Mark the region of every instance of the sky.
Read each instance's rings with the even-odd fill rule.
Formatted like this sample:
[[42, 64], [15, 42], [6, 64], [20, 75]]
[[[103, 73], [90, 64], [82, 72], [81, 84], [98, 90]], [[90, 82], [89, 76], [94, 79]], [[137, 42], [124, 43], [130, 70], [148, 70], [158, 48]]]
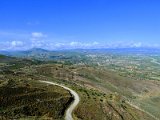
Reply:
[[160, 48], [160, 0], [0, 0], [0, 50], [25, 50], [33, 48], [42, 48], [51, 50], [58, 49], [72, 49], [81, 48], [85, 49], [102, 48], [126, 48], [153, 47]]

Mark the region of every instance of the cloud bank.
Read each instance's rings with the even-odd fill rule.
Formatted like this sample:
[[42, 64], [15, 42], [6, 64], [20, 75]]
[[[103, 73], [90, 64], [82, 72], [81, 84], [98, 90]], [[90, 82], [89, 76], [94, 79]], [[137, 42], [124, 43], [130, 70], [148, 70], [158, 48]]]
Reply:
[[[41, 32], [33, 32], [28, 34], [22, 35], [18, 35], [23, 37], [19, 37], [19, 39], [15, 40], [10, 40], [0, 41], [0, 50], [25, 50], [33, 48], [41, 48], [50, 50], [67, 49], [88, 49], [111, 48], [132, 48], [149, 47], [156, 48], [160, 47], [160, 45], [158, 44], [144, 44], [140, 42], [125, 42], [123, 41], [115, 42], [101, 43], [97, 41], [87, 42], [82, 42], [74, 40], [69, 42], [67, 42], [69, 40], [65, 40], [66, 42], [58, 42], [58, 40], [53, 40], [55, 39], [48, 38], [48, 35]], [[10, 33], [3, 33], [8, 35]], [[25, 35], [25, 39], [23, 39], [24, 37]], [[18, 36], [17, 33], [16, 36]], [[2, 32], [1, 34], [2, 36]]]
[[[113, 43], [103, 44], [96, 42], [92, 42], [88, 43], [82, 42], [73, 41], [68, 43], [66, 41], [65, 43], [61, 42], [56, 42], [56, 43], [51, 41], [39, 40], [32, 40], [28, 42], [19, 41], [18, 39], [18, 41], [14, 40], [15, 41], [5, 42], [0, 42], [0, 50], [25, 50], [33, 48], [41, 48], [50, 50], [67, 49], [94, 49], [98, 48], [96, 49], [105, 48], [134, 48], [147, 47], [151, 47], [149, 46], [145, 46], [141, 43], [129, 43], [125, 44], [119, 43]], [[155, 47], [158, 47], [156, 44]]]

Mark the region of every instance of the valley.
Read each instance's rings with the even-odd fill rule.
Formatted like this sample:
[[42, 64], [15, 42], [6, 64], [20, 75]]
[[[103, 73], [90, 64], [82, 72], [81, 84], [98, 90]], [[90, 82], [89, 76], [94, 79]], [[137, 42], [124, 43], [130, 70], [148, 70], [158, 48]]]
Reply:
[[[156, 59], [156, 61], [159, 61], [159, 57], [145, 54], [138, 55], [134, 53], [126, 54], [118, 53], [111, 51], [111, 52], [84, 50], [86, 51], [63, 51], [55, 52], [49, 51], [44, 53], [42, 49], [40, 51], [35, 50], [30, 53], [26, 51], [27, 55], [17, 56], [18, 53], [10, 53], [10, 55], [5, 54], [0, 56], [0, 84], [1, 94], [0, 117], [3, 119], [50, 119], [58, 119], [60, 120], [65, 118], [65, 113], [74, 100], [74, 98], [70, 92], [56, 85], [46, 84], [48, 82], [52, 83], [53, 82], [57, 84], [62, 84], [66, 87], [70, 88], [76, 92], [80, 98], [78, 106], [73, 110], [72, 117], [76, 120], [116, 120], [158, 120], [160, 117], [159, 111], [160, 93], [160, 82], [157, 78], [159, 77], [159, 69], [158, 64], [152, 62], [152, 58]], [[61, 54], [62, 57], [51, 59], [49, 54], [54, 54], [56, 56]], [[36, 55], [43, 57], [38, 55], [43, 53], [45, 56], [45, 60], [36, 57]], [[34, 58], [28, 57], [33, 53]], [[44, 84], [39, 81], [47, 82]]]

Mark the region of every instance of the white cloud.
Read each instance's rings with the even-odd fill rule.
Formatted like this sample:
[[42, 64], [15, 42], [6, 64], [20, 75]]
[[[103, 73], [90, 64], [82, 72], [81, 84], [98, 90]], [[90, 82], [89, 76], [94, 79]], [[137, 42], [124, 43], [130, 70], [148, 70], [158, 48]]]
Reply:
[[[63, 42], [56, 43], [52, 42], [44, 42], [43, 40], [43, 47], [47, 47], [49, 49], [71, 49], [82, 48], [86, 49], [84, 48], [95, 48], [95, 47], [100, 45], [98, 44], [100, 43], [96, 42], [87, 43], [74, 41], [66, 43], [65, 41], [65, 43]], [[38, 42], [40, 41], [36, 41], [34, 43]]]
[[46, 35], [40, 32], [32, 32], [31, 34], [33, 38], [39, 38], [46, 37]]
[[[35, 46], [40, 47], [44, 45], [42, 44], [45, 44], [44, 40], [45, 42], [46, 40], [45, 41], [46, 37], [48, 36], [40, 32], [32, 32], [31, 34], [31, 38], [30, 39], [33, 47], [34, 46], [37, 47]], [[47, 44], [48, 43], [46, 43], [46, 44]]]
[[23, 41], [23, 39], [3, 41], [0, 41], [0, 50], [24, 50], [32, 48], [42, 48], [51, 50], [58, 49], [88, 49], [105, 48], [133, 48], [148, 47], [153, 47], [158, 48], [160, 45], [158, 44], [152, 44], [152, 46], [150, 44], [146, 44], [139, 42], [121, 42], [123, 41], [108, 43], [99, 43], [95, 41], [91, 42], [81, 42], [77, 41], [65, 42], [57, 42], [57, 43], [52, 40], [47, 40], [47, 38], [42, 37], [45, 36], [43, 33], [34, 32], [33, 34], [32, 32], [32, 39], [30, 38], [31, 36], [27, 38], [28, 40], [28, 42], [25, 38]]
[[93, 42], [93, 45], [98, 45], [100, 43], [97, 42]]
[[81, 46], [83, 44], [79, 42], [70, 42], [69, 45], [71, 46], [75, 46], [73, 47], [77, 46]]
[[64, 43], [57, 43], [54, 45], [53, 43], [50, 45], [57, 47], [61, 47], [65, 45]]
[[133, 48], [146, 47], [146, 44], [142, 44], [141, 42], [130, 42], [118, 41], [120, 42], [116, 42], [108, 43], [103, 45], [105, 49], [106, 48]]
[[12, 41], [11, 44], [12, 47], [18, 47], [23, 46], [23, 42], [21, 41]]
[[142, 45], [142, 43], [140, 42], [136, 43], [132, 43], [134, 44], [131, 46], [136, 47], [141, 47]]
[[40, 48], [41, 47], [45, 47], [46, 45], [45, 41], [39, 40], [41, 41], [32, 41], [31, 47], [36, 47]]
[[22, 41], [16, 40], [12, 40], [14, 41], [10, 41], [0, 42], [0, 50], [22, 50], [27, 49], [28, 46]]

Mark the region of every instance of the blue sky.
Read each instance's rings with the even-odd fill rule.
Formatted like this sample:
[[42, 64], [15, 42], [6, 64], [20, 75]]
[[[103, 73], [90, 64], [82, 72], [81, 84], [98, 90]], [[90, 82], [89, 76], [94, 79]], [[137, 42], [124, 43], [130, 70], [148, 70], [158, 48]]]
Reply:
[[49, 49], [61, 49], [84, 48], [112, 48], [135, 47], [160, 47], [160, 0], [0, 0], [0, 50], [20, 50], [29, 49], [35, 47]]

